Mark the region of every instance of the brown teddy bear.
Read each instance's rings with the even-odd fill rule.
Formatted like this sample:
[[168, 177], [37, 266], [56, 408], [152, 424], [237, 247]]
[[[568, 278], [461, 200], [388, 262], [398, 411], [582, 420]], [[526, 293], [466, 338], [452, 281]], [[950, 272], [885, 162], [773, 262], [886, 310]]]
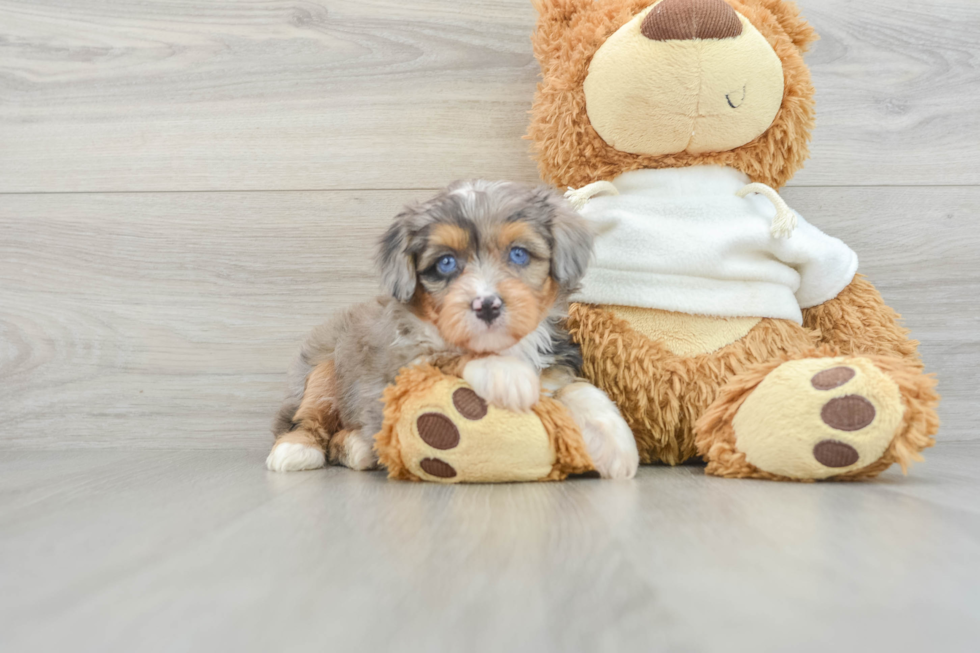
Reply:
[[584, 280], [580, 303], [572, 306], [568, 326], [584, 355], [586, 376], [614, 399], [635, 433], [642, 462], [677, 464], [698, 455], [707, 461], [708, 474], [781, 480], [850, 480], [875, 476], [897, 461], [904, 471], [932, 441], [938, 426], [933, 378], [924, 374], [915, 343], [871, 283], [857, 273], [857, 257], [844, 243], [819, 231], [786, 205], [776, 192], [803, 165], [814, 120], [813, 87], [802, 54], [817, 36], [791, 3], [779, 0], [535, 0], [540, 19], [532, 43], [542, 71], [529, 132], [543, 179], [570, 190], [568, 196], [598, 230], [596, 261]]
[[[532, 41], [544, 76], [535, 98], [530, 134], [543, 178], [563, 187], [598, 233], [596, 260], [582, 284], [582, 302], [572, 306], [567, 326], [583, 351], [585, 375], [614, 399], [635, 433], [642, 462], [676, 464], [700, 455], [712, 475], [783, 480], [850, 480], [873, 477], [897, 461], [904, 470], [933, 439], [938, 427], [934, 387], [897, 315], [857, 271], [857, 257], [844, 243], [819, 231], [786, 205], [776, 192], [802, 166], [813, 121], [813, 88], [801, 55], [817, 36], [791, 3], [776, 0], [536, 0], [540, 20]], [[486, 405], [462, 380], [426, 366], [406, 369], [385, 393], [385, 421], [375, 445], [392, 478], [449, 483], [554, 480], [593, 469], [579, 430], [558, 402], [545, 395], [530, 414], [517, 414]]]

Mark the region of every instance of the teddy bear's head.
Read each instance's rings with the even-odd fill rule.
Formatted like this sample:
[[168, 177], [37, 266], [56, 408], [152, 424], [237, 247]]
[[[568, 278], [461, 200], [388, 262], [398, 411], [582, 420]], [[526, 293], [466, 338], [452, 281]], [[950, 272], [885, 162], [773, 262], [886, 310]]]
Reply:
[[813, 122], [813, 87], [801, 54], [817, 36], [792, 3], [781, 0], [534, 0], [540, 19], [532, 43], [544, 77], [536, 93], [529, 133], [543, 177], [556, 185], [577, 187], [636, 169], [716, 164], [734, 167], [756, 181], [779, 188], [804, 164]]

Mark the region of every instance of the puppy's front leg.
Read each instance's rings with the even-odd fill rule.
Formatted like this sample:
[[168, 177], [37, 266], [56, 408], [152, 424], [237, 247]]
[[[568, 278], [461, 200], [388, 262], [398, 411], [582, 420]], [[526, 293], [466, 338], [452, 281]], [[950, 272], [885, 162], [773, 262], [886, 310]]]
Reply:
[[325, 463], [324, 448], [322, 442], [307, 429], [298, 429], [298, 430], [282, 434], [276, 440], [271, 451], [266, 460], [266, 465], [269, 470], [278, 472], [312, 470], [324, 467]]
[[488, 402], [496, 406], [517, 412], [528, 412], [539, 400], [541, 389], [539, 374], [532, 365], [518, 358], [509, 356], [488, 356], [471, 360], [464, 365], [462, 377], [471, 386], [476, 393]]
[[556, 393], [556, 398], [565, 406], [580, 429], [596, 469], [603, 478], [624, 479], [632, 478], [636, 473], [639, 462], [638, 450], [632, 432], [616, 406], [602, 390], [584, 381], [578, 381], [563, 388]]

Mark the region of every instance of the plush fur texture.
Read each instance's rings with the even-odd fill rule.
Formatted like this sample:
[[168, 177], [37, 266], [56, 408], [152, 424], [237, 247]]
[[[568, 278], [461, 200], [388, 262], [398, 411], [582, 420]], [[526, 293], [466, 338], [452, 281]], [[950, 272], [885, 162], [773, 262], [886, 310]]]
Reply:
[[542, 72], [534, 102], [528, 134], [542, 177], [560, 187], [578, 187], [600, 180], [608, 180], [626, 171], [643, 168], [682, 167], [703, 164], [716, 164], [737, 168], [755, 181], [777, 188], [783, 186], [802, 166], [809, 153], [808, 142], [814, 123], [814, 90], [802, 54], [816, 38], [815, 31], [801, 18], [795, 4], [778, 0], [726, 0], [764, 35], [783, 63], [784, 85], [783, 99], [772, 125], [764, 134], [744, 145], [729, 151], [700, 154], [683, 153], [653, 156], [617, 151], [600, 137], [588, 120], [583, 85], [592, 56], [611, 34], [651, 4], [650, 0], [535, 0], [540, 20], [531, 41]]

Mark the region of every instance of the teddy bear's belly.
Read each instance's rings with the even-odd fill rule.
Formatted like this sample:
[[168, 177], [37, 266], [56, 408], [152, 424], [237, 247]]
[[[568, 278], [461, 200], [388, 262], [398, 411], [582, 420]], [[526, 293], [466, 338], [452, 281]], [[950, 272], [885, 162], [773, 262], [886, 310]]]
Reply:
[[624, 306], [605, 306], [604, 308], [629, 324], [632, 329], [652, 340], [662, 343], [669, 351], [678, 356], [695, 356], [712, 352], [741, 339], [759, 322], [761, 318], [751, 317], [738, 317], [730, 318], [694, 315], [655, 309]]

